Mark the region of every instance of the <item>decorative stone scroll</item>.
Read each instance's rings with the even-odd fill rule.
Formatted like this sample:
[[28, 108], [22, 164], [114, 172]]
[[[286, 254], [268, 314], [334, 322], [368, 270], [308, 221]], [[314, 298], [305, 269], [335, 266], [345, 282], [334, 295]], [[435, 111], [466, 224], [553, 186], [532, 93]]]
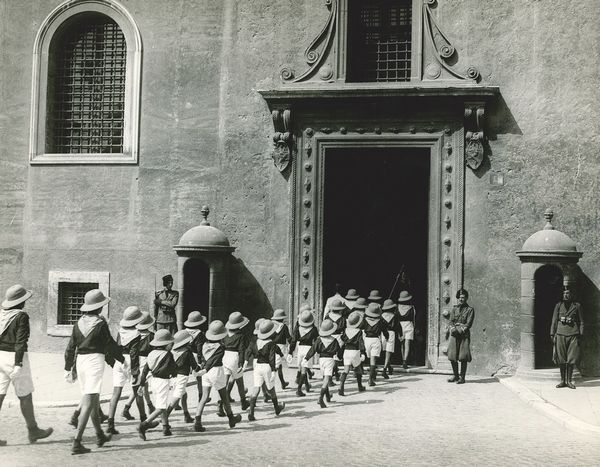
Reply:
[[[437, 0], [424, 0], [423, 5], [423, 19], [425, 32], [425, 36], [434, 50], [434, 57], [438, 64], [456, 78], [463, 80], [472, 80], [477, 81], [480, 77], [480, 73], [476, 67], [469, 66], [465, 72], [459, 72], [449, 65], [449, 61], [456, 55], [456, 49], [441, 29], [437, 23], [432, 12], [432, 8], [437, 4]], [[429, 79], [437, 79], [441, 73], [441, 69], [434, 63], [426, 65], [425, 72], [425, 77]]]
[[272, 156], [275, 165], [280, 172], [284, 172], [289, 166], [291, 162], [294, 143], [294, 137], [291, 128], [291, 110], [287, 108], [285, 109], [276, 109], [272, 110], [272, 117], [275, 131], [273, 136], [274, 148]]
[[472, 170], [477, 170], [483, 162], [484, 152], [484, 131], [483, 131], [485, 111], [483, 103], [465, 103], [465, 162]]

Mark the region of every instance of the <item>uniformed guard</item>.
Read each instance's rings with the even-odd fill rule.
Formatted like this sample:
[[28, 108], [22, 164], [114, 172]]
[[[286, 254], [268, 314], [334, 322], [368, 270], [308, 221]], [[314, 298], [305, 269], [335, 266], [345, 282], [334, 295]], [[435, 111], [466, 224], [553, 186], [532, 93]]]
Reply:
[[567, 387], [575, 389], [572, 379], [574, 367], [578, 363], [580, 354], [580, 340], [583, 333], [584, 323], [580, 304], [572, 300], [572, 292], [566, 287], [563, 292], [563, 299], [554, 307], [553, 317], [551, 327], [551, 335], [554, 345], [554, 362], [560, 365], [561, 381], [556, 387], [559, 388]]
[[155, 298], [154, 302], [155, 306], [155, 312], [154, 312], [157, 330], [162, 329], [166, 329], [173, 334], [177, 332], [177, 326], [175, 310], [179, 299], [179, 291], [172, 290], [173, 284], [173, 278], [171, 275], [167, 275], [162, 278], [164, 289], [155, 293]]

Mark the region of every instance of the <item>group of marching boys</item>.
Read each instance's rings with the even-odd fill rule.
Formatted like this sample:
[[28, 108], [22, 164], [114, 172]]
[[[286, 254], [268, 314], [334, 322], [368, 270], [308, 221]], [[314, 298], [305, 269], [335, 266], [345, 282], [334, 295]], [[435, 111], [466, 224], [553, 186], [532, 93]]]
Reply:
[[[237, 385], [242, 410], [248, 410], [248, 421], [255, 421], [255, 408], [261, 388], [266, 402], [272, 402], [276, 416], [284, 409], [285, 403], [279, 402], [274, 384], [277, 374], [283, 390], [290, 384], [285, 381], [282, 364], [284, 359], [291, 364], [293, 352], [297, 349], [296, 395], [302, 398], [309, 390], [313, 355], [318, 355], [323, 378], [318, 404], [324, 409], [331, 400], [332, 376], [339, 380], [339, 395], [344, 397], [346, 380], [351, 368], [355, 374], [359, 392], [365, 391], [362, 381], [363, 363], [368, 360], [370, 386], [374, 386], [377, 372], [376, 360], [385, 349], [384, 379], [391, 373], [390, 358], [397, 335], [402, 335], [401, 317], [397, 303], [389, 299], [384, 301], [377, 291], [372, 291], [368, 299], [360, 298], [352, 288], [346, 298], [329, 300], [321, 324], [317, 329], [313, 312], [307, 305], [299, 310], [297, 322], [291, 332], [285, 323], [287, 316], [283, 309], [275, 310], [271, 319], [257, 319], [252, 337], [247, 329], [250, 320], [238, 312], [231, 313], [227, 322], [213, 320], [204, 334], [200, 329], [208, 319], [197, 311], [191, 312], [184, 323], [184, 328], [173, 335], [166, 329], [152, 330], [156, 322], [150, 314], [133, 305], [124, 310], [116, 342], [111, 336], [107, 323], [98, 313], [109, 300], [99, 289], [87, 292], [81, 309], [84, 313], [75, 326], [65, 354], [65, 378], [70, 382], [79, 381], [83, 395], [82, 402], [70, 421], [78, 430], [72, 446], [72, 454], [83, 454], [91, 451], [80, 442], [90, 416], [96, 430], [97, 444], [100, 448], [118, 431], [115, 427], [115, 416], [123, 387], [130, 382], [134, 391], [122, 410], [123, 418], [132, 420], [131, 405], [136, 404], [140, 419], [137, 429], [139, 436], [145, 440], [147, 431], [162, 423], [163, 435], [170, 436], [169, 416], [173, 410], [182, 408], [185, 422], [192, 423], [195, 431], [203, 433], [202, 415], [213, 388], [217, 391], [219, 416], [227, 417], [231, 428], [241, 421], [241, 415], [233, 413], [231, 391]], [[107, 417], [102, 414], [99, 398], [105, 361], [113, 366], [113, 393]], [[191, 416], [188, 408], [186, 388], [190, 374], [196, 377], [199, 395], [195, 416]], [[244, 371], [251, 363], [253, 368], [253, 388], [248, 397], [243, 378]], [[106, 417], [108, 425], [106, 433], [100, 427]], [[152, 401], [149, 396], [148, 385], [153, 396]]]

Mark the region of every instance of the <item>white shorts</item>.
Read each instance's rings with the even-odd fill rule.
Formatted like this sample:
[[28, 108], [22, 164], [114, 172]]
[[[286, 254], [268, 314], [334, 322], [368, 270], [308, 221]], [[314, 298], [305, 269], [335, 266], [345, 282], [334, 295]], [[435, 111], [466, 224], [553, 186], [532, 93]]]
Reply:
[[[29, 360], [27, 352], [23, 355], [23, 366], [19, 375], [12, 380], [13, 386], [17, 397], [23, 397], [28, 395], [34, 391]], [[11, 381], [9, 374], [13, 371], [14, 367], [15, 352], [0, 351], [0, 395], [6, 395]]]
[[170, 380], [161, 378], [154, 377], [149, 381], [149, 385], [152, 392], [154, 401], [154, 405], [156, 409], [167, 409], [169, 404]]
[[[278, 368], [283, 365], [283, 359], [280, 355], [276, 353], [275, 358], [275, 367]], [[284, 356], [285, 357], [287, 353], [286, 345], [284, 344], [277, 344]]]
[[172, 390], [171, 395], [172, 399], [176, 399], [178, 400], [182, 398], [185, 393], [186, 395], [186, 389], [189, 375], [182, 375], [178, 374], [176, 378], [171, 379]]
[[100, 394], [102, 386], [105, 363], [105, 355], [100, 353], [95, 353], [93, 354], [78, 354], [76, 362], [77, 379], [78, 379], [82, 394]]
[[[124, 387], [126, 383], [131, 382], [131, 374], [129, 370], [127, 371], [125, 370], [124, 365], [117, 361], [113, 365], [112, 377], [113, 381], [113, 387]], [[127, 362], [129, 369], [131, 364], [131, 358], [129, 354], [124, 354], [125, 361]]]
[[234, 381], [244, 375], [240, 372], [239, 357], [239, 353], [232, 351], [225, 351], [222, 361], [225, 375], [231, 375]]
[[401, 326], [403, 331], [403, 336], [401, 336], [401, 340], [413, 340], [414, 338], [414, 325], [412, 321], [400, 321]]
[[[139, 359], [140, 370], [140, 374], [142, 373], [147, 361], [147, 357], [145, 356], [140, 356]], [[146, 384], [148, 384], [148, 381], [153, 377], [151, 372], [149, 371], [148, 370], [146, 377]]]
[[319, 363], [321, 371], [323, 372], [323, 376], [332, 376], [333, 374], [334, 367], [335, 363], [335, 361], [333, 357], [320, 357], [319, 359]]
[[384, 336], [382, 336], [382, 348], [387, 352], [392, 352], [392, 354], [395, 350], [396, 335], [395, 331], [388, 331], [389, 337], [390, 338], [386, 340]]
[[255, 388], [259, 388], [262, 386], [263, 382], [270, 391], [273, 388], [275, 375], [268, 363], [254, 363], [253, 376], [254, 381], [253, 382]]
[[355, 368], [361, 365], [361, 359], [360, 350], [344, 350], [343, 357], [343, 362], [344, 366], [350, 366]]
[[222, 389], [226, 386], [226, 382], [224, 370], [222, 366], [212, 367], [207, 373], [202, 376], [202, 387], [212, 387], [218, 391]]
[[365, 346], [366, 354], [368, 358], [372, 357], [379, 357], [381, 353], [382, 347], [380, 338], [376, 337], [364, 337], [364, 342]]
[[312, 359], [308, 361], [305, 363], [303, 363], [304, 358], [311, 348], [311, 346], [307, 345], [298, 345], [297, 356], [298, 364], [305, 368], [312, 368]]

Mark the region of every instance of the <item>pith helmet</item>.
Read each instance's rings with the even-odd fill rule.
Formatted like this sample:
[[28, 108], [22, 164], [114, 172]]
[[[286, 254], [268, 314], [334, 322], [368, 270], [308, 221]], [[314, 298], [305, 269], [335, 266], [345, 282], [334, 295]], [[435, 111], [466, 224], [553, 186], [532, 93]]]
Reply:
[[357, 309], [364, 310], [367, 308], [368, 304], [367, 300], [364, 298], [358, 298], [353, 306], [353, 309]]
[[412, 298], [412, 297], [408, 291], [401, 291], [399, 295], [398, 302], [406, 302], [411, 300]]
[[396, 308], [397, 305], [396, 304], [392, 299], [386, 299], [383, 304], [382, 309], [383, 310], [388, 310]]
[[299, 326], [304, 327], [311, 327], [314, 323], [314, 316], [309, 310], [305, 310], [301, 312], [299, 316], [298, 321]]
[[345, 298], [348, 300], [355, 300], [359, 298], [359, 296], [356, 289], [349, 289]]
[[149, 329], [154, 325], [155, 321], [155, 319], [147, 312], [142, 312], [143, 317], [141, 321], [136, 325], [136, 329], [141, 330], [145, 330]]
[[371, 301], [382, 301], [383, 299], [379, 290], [372, 290], [369, 295], [368, 300]]
[[173, 336], [171, 334], [168, 329], [160, 329], [155, 333], [154, 338], [150, 343], [150, 345], [156, 347], [165, 346], [170, 344], [174, 342]]
[[254, 335], [258, 335], [259, 329], [261, 325], [265, 320], [265, 318], [259, 318], [255, 323], [255, 329], [253, 333]]
[[190, 328], [194, 328], [199, 326], [205, 323], [207, 319], [206, 317], [202, 315], [199, 311], [192, 311], [188, 316], [187, 320], [184, 322], [184, 326]]
[[347, 327], [350, 328], [355, 328], [359, 327], [362, 322], [363, 318], [362, 314], [358, 311], [354, 311], [348, 316], [347, 321]]
[[275, 310], [274, 311], [271, 320], [281, 321], [285, 320], [285, 319], [287, 316], [284, 310], [282, 309], [277, 309]]
[[336, 330], [336, 326], [331, 320], [327, 319], [325, 319], [321, 324], [319, 330], [319, 336], [324, 337], [332, 335], [335, 331]]
[[366, 316], [373, 318], [377, 318], [381, 316], [382, 311], [380, 305], [376, 303], [372, 303], [368, 305], [366, 312]]
[[32, 291], [25, 289], [21, 284], [17, 284], [8, 288], [5, 294], [5, 300], [1, 304], [2, 309], [9, 309], [19, 304], [24, 302], [32, 296]]
[[205, 335], [206, 339], [210, 341], [219, 341], [227, 336], [227, 332], [223, 322], [219, 320], [216, 320], [211, 322], [207, 331]]
[[179, 330], [174, 336], [174, 340], [173, 349], [176, 349], [182, 347], [187, 344], [191, 342], [192, 342], [192, 337], [190, 333], [186, 330]]
[[335, 300], [333, 300], [331, 306], [330, 305], [330, 310], [335, 311], [341, 311], [347, 308], [346, 307], [345, 305], [341, 300], [337, 299]]
[[80, 306], [80, 310], [85, 312], [90, 311], [96, 310], [101, 308], [110, 301], [110, 298], [105, 296], [99, 289], [92, 289], [85, 294], [84, 299], [84, 305]]
[[231, 330], [241, 329], [247, 325], [249, 321], [249, 319], [245, 317], [239, 312], [236, 311], [231, 313], [227, 322], [225, 325], [226, 329]]
[[129, 306], [124, 310], [122, 318], [120, 322], [120, 326], [125, 327], [131, 327], [135, 326], [142, 321], [144, 317], [139, 307], [135, 306]]
[[271, 320], [265, 319], [260, 325], [258, 331], [258, 338], [263, 340], [268, 338], [272, 336], [275, 332], [275, 326], [273, 321]]

